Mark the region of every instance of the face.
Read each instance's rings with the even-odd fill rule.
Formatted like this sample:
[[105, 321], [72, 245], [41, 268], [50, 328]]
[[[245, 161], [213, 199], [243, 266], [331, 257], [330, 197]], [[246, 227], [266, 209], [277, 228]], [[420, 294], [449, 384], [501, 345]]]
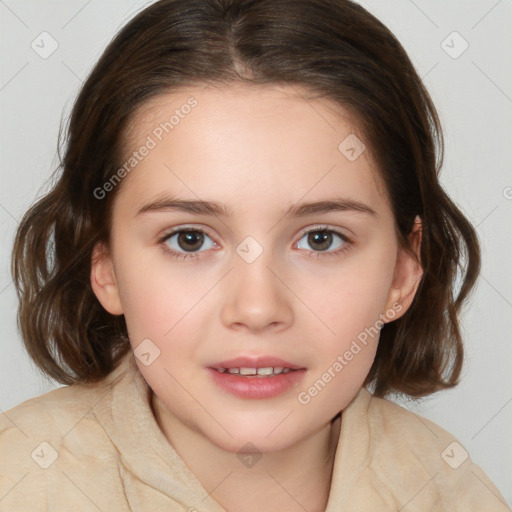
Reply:
[[[404, 314], [420, 274], [412, 259], [399, 249], [391, 207], [368, 147], [361, 153], [354, 135], [365, 141], [344, 109], [324, 99], [304, 99], [296, 86], [238, 86], [227, 88], [191, 88], [152, 99], [136, 114], [126, 135], [126, 171], [114, 202], [110, 252], [95, 258], [91, 281], [98, 299], [112, 314], [124, 314], [140, 372], [153, 390], [156, 402], [168, 420], [200, 435], [225, 450], [234, 452], [250, 441], [264, 453], [284, 449], [326, 426], [357, 395], [374, 360], [380, 326]], [[322, 204], [300, 208], [305, 202]]]

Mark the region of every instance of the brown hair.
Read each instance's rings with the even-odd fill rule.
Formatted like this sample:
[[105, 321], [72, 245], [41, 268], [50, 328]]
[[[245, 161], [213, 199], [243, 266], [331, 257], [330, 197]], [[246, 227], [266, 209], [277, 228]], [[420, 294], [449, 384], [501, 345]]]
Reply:
[[[463, 349], [458, 314], [480, 271], [480, 252], [475, 230], [441, 187], [437, 177], [443, 161], [443, 137], [436, 110], [414, 67], [396, 37], [363, 7], [348, 0], [160, 0], [140, 12], [113, 39], [83, 85], [70, 117], [62, 172], [51, 191], [32, 206], [21, 220], [13, 249], [12, 272], [19, 299], [18, 321], [26, 348], [40, 370], [61, 383], [95, 382], [107, 376], [130, 349], [124, 316], [114, 316], [103, 310], [90, 285], [91, 253], [97, 241], [109, 242], [112, 202], [120, 187], [115, 187], [103, 201], [93, 193], [112, 177], [122, 164], [123, 137], [134, 114], [149, 99], [180, 87], [238, 82], [258, 84], [295, 84], [305, 86], [307, 91], [337, 102], [355, 115], [385, 181], [396, 220], [399, 244], [412, 252], [407, 239], [417, 215], [422, 219], [421, 263], [424, 271], [415, 298], [406, 314], [382, 328], [376, 357], [365, 383], [374, 385], [374, 394], [402, 393], [419, 397], [457, 384], [463, 361]], [[457, 277], [462, 284], [456, 294]]]

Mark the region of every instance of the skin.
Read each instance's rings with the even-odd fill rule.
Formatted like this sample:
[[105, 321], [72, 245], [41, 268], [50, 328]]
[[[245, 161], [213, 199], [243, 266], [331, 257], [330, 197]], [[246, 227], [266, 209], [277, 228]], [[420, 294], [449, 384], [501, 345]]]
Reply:
[[[133, 349], [148, 337], [161, 353], [149, 367], [137, 360], [138, 367], [153, 392], [152, 405], [158, 426], [178, 453], [217, 502], [230, 511], [324, 510], [328, 499], [333, 460], [340, 429], [339, 412], [347, 407], [361, 388], [374, 359], [379, 336], [374, 337], [306, 406], [298, 401], [298, 393], [307, 390], [348, 349], [357, 335], [391, 310], [398, 319], [411, 304], [423, 270], [413, 257], [398, 247], [393, 214], [383, 182], [368, 149], [352, 162], [337, 147], [352, 132], [365, 141], [347, 110], [325, 99], [305, 99], [305, 91], [295, 86], [233, 86], [188, 88], [152, 99], [138, 111], [124, 137], [128, 155], [141, 146], [157, 125], [193, 96], [199, 103], [122, 181], [114, 202], [111, 246], [96, 245], [90, 281], [103, 307], [114, 315], [124, 314]], [[273, 355], [308, 369], [297, 387], [271, 399], [241, 399], [216, 386], [205, 369], [210, 364], [242, 355]], [[141, 207], [157, 198], [171, 195], [182, 199], [219, 201], [233, 210], [233, 217], [199, 215], [171, 210], [136, 214]], [[339, 196], [371, 205], [377, 216], [354, 211], [337, 211], [297, 218], [283, 216], [284, 209], [298, 202], [328, 200]], [[169, 257], [164, 246], [187, 255], [187, 245], [179, 245], [177, 235], [163, 243], [157, 241], [175, 227], [191, 227], [205, 231], [203, 244], [184, 260]], [[305, 228], [325, 226], [350, 238], [350, 244], [334, 235], [323, 251], [303, 234]], [[249, 264], [235, 250], [248, 235], [261, 245], [263, 253]], [[250, 441], [263, 456], [252, 468], [242, 464], [236, 453]], [[410, 240], [419, 256], [421, 224], [417, 223]], [[347, 250], [332, 254], [343, 245]]]

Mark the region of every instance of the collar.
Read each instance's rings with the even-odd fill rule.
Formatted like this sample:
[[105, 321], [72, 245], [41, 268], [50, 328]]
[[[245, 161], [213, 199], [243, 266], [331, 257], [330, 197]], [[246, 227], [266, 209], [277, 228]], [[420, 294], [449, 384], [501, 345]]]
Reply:
[[[126, 468], [134, 477], [183, 504], [184, 508], [194, 507], [199, 512], [226, 512], [208, 493], [165, 437], [157, 423], [151, 407], [151, 389], [138, 369], [133, 352], [130, 350], [123, 358], [118, 366], [104, 381], [109, 390], [95, 407], [95, 415], [120, 453]], [[336, 512], [347, 498], [351, 488], [371, 459], [370, 446], [370, 428], [368, 422], [368, 411], [372, 396], [367, 389], [361, 388], [350, 404], [343, 410], [340, 432], [335, 455], [330, 493], [325, 512]], [[191, 496], [195, 502], [190, 504]]]

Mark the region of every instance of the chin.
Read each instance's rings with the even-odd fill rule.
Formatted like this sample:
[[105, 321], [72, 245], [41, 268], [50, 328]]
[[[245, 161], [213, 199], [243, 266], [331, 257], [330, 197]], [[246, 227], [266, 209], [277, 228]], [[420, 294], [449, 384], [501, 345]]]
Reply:
[[251, 447], [257, 453], [270, 453], [285, 450], [310, 434], [306, 431], [302, 432], [296, 428], [295, 422], [290, 422], [286, 425], [288, 418], [281, 423], [287, 414], [282, 414], [277, 418], [273, 415], [264, 419], [253, 413], [252, 418], [234, 418], [230, 419], [224, 418], [222, 425], [226, 430], [212, 422], [199, 428], [198, 432], [224, 451], [238, 453], [244, 447], [244, 451], [251, 451]]
[[[224, 451], [236, 454], [242, 453], [273, 453], [285, 450], [294, 445], [301, 438], [292, 437], [288, 435], [276, 436], [272, 439], [259, 432], [249, 429], [245, 432], [234, 433], [232, 438], [227, 435], [209, 437], [211, 442]], [[207, 435], [205, 432], [203, 435]]]

